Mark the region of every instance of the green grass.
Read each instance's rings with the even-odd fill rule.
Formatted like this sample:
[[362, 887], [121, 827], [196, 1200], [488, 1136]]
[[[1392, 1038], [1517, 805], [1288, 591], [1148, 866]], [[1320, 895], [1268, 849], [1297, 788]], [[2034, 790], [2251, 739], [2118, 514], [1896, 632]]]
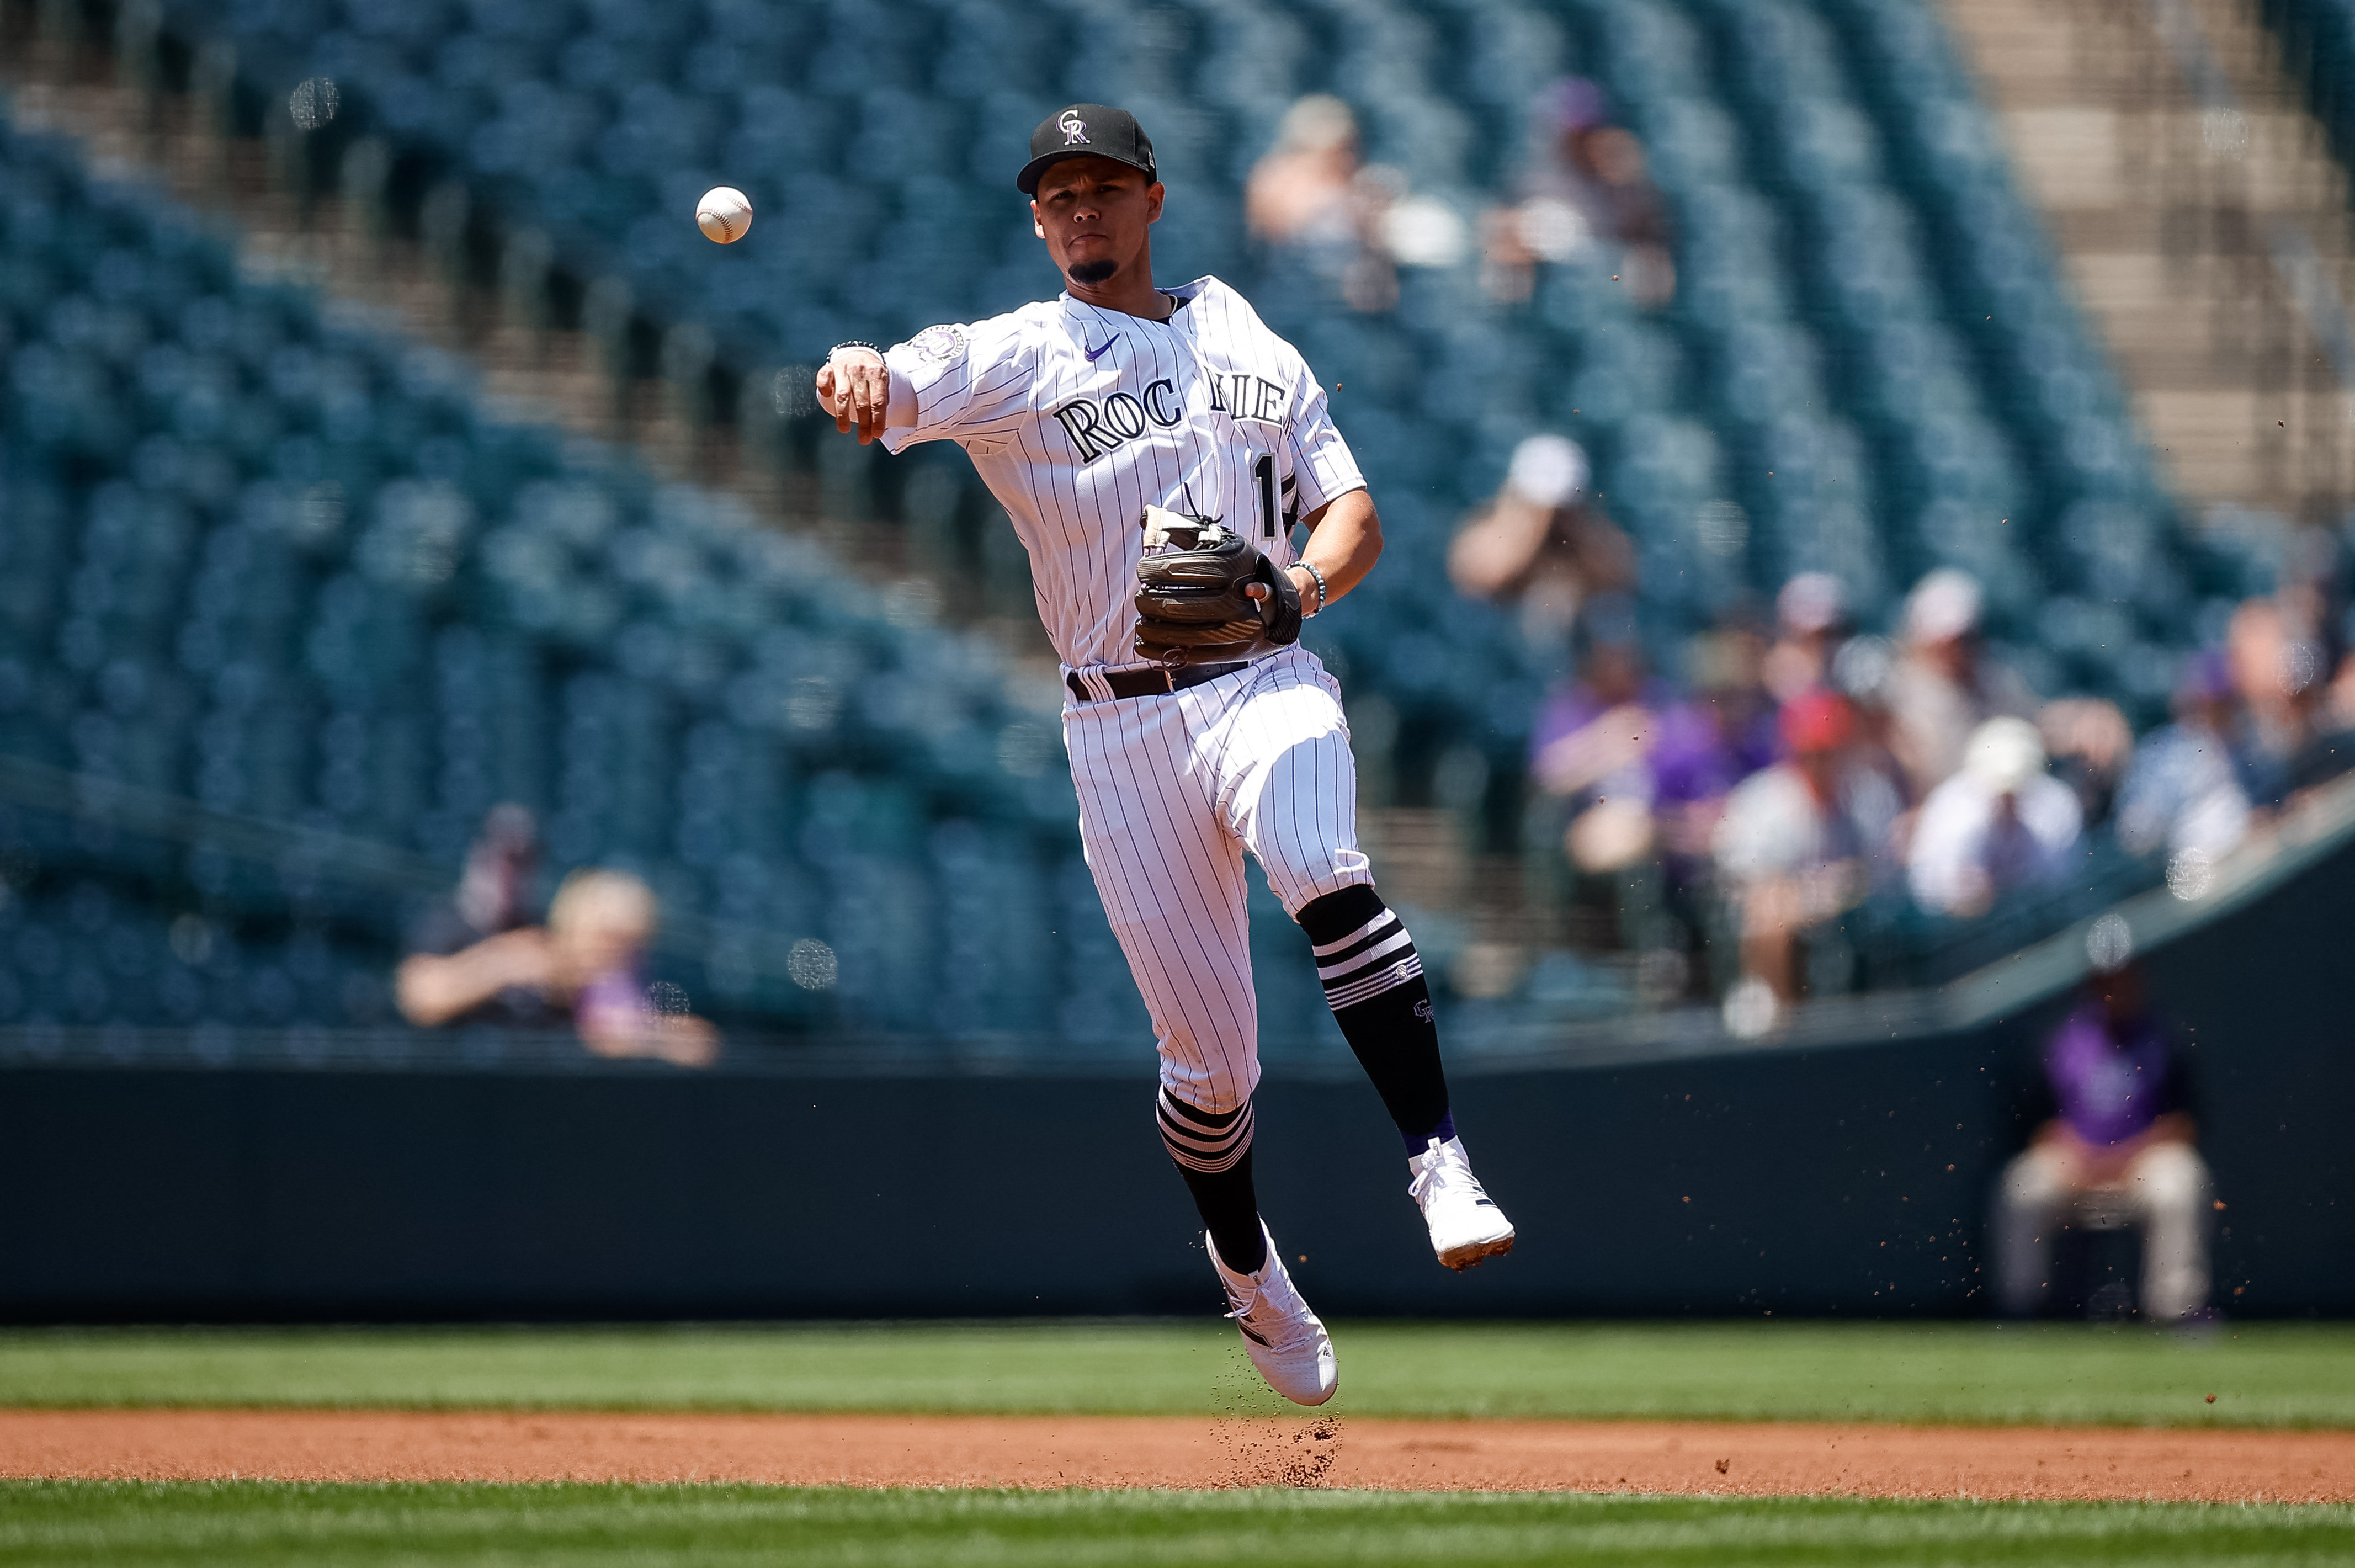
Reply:
[[739, 1487], [303, 1486], [249, 1483], [0, 1483], [0, 1564], [2002, 1564], [2087, 1563], [2315, 1564], [2355, 1559], [2355, 1509], [2335, 1506], [1997, 1503], [1267, 1491], [1196, 1493], [800, 1490]]
[[[1231, 1330], [1215, 1322], [585, 1329], [27, 1331], [0, 1334], [0, 1406], [236, 1405], [1191, 1413], [1234, 1408], [1240, 1360]], [[1343, 1411], [1359, 1415], [1549, 1416], [2355, 1427], [2355, 1326], [2238, 1325], [2194, 1339], [2135, 1328], [1795, 1323], [1728, 1325], [1339, 1325]]]

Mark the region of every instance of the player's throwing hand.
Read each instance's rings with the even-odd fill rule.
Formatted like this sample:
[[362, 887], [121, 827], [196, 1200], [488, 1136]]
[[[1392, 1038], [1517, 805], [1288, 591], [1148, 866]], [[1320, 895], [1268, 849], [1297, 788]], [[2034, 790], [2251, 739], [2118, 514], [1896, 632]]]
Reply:
[[856, 432], [862, 445], [872, 442], [883, 433], [890, 396], [890, 376], [881, 353], [866, 346], [847, 346], [837, 350], [816, 374], [815, 393], [820, 408], [837, 420], [839, 433]]

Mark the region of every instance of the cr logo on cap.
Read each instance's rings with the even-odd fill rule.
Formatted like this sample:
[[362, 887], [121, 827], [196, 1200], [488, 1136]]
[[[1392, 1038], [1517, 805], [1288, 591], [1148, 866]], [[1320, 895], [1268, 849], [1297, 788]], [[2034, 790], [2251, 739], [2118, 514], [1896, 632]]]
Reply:
[[1065, 137], [1064, 145], [1090, 144], [1084, 123], [1080, 120], [1076, 108], [1065, 112], [1059, 119], [1058, 123]]

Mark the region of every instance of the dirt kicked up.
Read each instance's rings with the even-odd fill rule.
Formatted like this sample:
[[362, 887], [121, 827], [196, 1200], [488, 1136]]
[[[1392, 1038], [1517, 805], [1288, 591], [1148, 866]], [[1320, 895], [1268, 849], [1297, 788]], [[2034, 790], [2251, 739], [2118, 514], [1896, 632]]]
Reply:
[[2199, 1501], [2355, 1501], [2355, 1433], [1777, 1424], [1026, 1416], [949, 1416], [221, 1410], [0, 1411], [0, 1477], [45, 1478], [470, 1481], [719, 1481], [803, 1485], [1200, 1488], [1266, 1485], [1380, 1488]]

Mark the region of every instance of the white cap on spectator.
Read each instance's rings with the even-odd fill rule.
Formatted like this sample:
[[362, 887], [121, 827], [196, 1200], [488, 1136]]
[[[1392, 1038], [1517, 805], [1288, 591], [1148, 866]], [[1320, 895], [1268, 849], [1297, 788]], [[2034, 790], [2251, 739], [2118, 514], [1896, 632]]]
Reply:
[[1585, 490], [1589, 476], [1589, 464], [1584, 452], [1576, 443], [1560, 435], [1543, 434], [1528, 437], [1516, 448], [1508, 468], [1508, 485], [1515, 493], [1534, 506], [1550, 508], [1568, 505]]
[[1914, 588], [1907, 603], [1905, 620], [1908, 640], [1917, 644], [1936, 644], [1968, 635], [1978, 628], [1983, 610], [1983, 596], [1977, 581], [1966, 572], [1955, 568], [1942, 568], [1926, 574]]
[[1819, 633], [1836, 625], [1847, 618], [1848, 609], [1846, 590], [1838, 579], [1828, 572], [1806, 571], [1789, 579], [1777, 596], [1777, 615], [1785, 627], [1801, 634]]
[[2045, 770], [2046, 752], [2036, 726], [2023, 718], [2002, 716], [1987, 720], [1973, 732], [1966, 748], [1963, 770], [1993, 795], [2011, 795]]
[[1327, 150], [1346, 144], [1359, 134], [1354, 114], [1340, 98], [1318, 92], [1303, 97], [1291, 104], [1281, 120], [1276, 140], [1278, 150]]
[[1830, 671], [1832, 686], [1854, 701], [1872, 707], [1884, 706], [1889, 683], [1897, 663], [1897, 654], [1886, 638], [1868, 634], [1849, 639], [1833, 656]]

